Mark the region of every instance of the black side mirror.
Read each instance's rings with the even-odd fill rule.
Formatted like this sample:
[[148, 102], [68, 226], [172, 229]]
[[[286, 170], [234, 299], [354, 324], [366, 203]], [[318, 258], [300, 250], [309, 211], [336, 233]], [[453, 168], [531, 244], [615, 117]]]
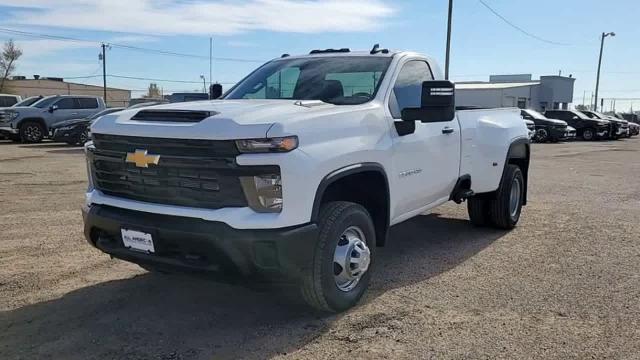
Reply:
[[426, 81], [422, 83], [421, 108], [406, 108], [401, 111], [401, 117], [403, 121], [420, 121], [424, 123], [429, 122], [444, 122], [451, 121], [455, 116], [455, 86], [452, 82], [444, 80], [438, 80], [434, 81]]
[[210, 86], [209, 92], [210, 94], [209, 95], [210, 99], [217, 99], [221, 97], [223, 92], [223, 88], [221, 84], [215, 83]]
[[52, 113], [58, 109], [58, 106], [56, 105], [51, 105], [49, 108], [49, 112]]

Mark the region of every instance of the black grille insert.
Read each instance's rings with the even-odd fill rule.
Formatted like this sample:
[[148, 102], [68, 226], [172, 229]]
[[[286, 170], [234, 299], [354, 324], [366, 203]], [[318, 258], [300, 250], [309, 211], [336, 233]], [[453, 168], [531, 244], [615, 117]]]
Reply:
[[[229, 141], [153, 138], [94, 134], [94, 148], [89, 154], [91, 162], [94, 184], [97, 189], [108, 195], [148, 202], [173, 205], [214, 209], [226, 207], [244, 207], [248, 206], [240, 181], [239, 176], [251, 176], [263, 174], [280, 174], [279, 166], [238, 166], [234, 157], [239, 154], [233, 141]], [[126, 162], [127, 154], [137, 150], [147, 150], [148, 155], [161, 155], [158, 164], [147, 167], [137, 167], [135, 163]]]

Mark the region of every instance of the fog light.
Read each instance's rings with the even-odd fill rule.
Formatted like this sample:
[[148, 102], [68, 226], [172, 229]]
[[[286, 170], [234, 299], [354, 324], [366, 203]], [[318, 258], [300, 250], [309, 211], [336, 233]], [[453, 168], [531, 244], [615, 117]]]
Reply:
[[242, 186], [250, 208], [257, 212], [281, 212], [283, 203], [281, 177], [279, 174], [268, 174], [249, 177], [242, 177], [240, 178]]

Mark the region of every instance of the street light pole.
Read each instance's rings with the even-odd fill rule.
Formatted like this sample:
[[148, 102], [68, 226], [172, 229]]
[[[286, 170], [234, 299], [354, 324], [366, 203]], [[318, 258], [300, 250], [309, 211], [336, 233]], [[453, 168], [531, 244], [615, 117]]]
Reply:
[[204, 75], [200, 75], [200, 77], [203, 81], [203, 92], [206, 93], [207, 93], [206, 88], [206, 79]]
[[445, 80], [449, 80], [449, 75], [450, 53], [451, 40], [452, 20], [453, 0], [449, 0], [448, 15], [447, 39], [446, 48], [445, 71]]
[[598, 98], [599, 86], [601, 69], [602, 57], [603, 53], [604, 39], [608, 36], [615, 36], [615, 32], [604, 33], [603, 31], [601, 38], [601, 44], [599, 56], [597, 75], [595, 92], [594, 111], [598, 111]]

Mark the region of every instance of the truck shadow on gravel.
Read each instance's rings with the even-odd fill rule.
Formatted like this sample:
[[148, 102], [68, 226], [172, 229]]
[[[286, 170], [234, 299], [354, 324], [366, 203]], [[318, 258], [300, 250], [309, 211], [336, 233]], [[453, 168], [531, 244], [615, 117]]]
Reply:
[[[310, 313], [298, 298], [277, 290], [258, 292], [244, 288], [174, 275], [166, 276], [146, 273], [129, 279], [110, 281], [72, 291], [60, 298], [0, 313], [0, 358], [27, 358], [102, 359], [123, 358], [148, 359], [264, 358], [293, 351], [323, 334], [340, 315], [329, 316]], [[378, 249], [376, 274], [369, 294], [364, 301], [371, 301], [388, 290], [423, 281], [457, 266], [480, 251], [505, 234], [501, 231], [474, 228], [465, 220], [446, 218], [434, 214], [415, 218], [392, 229], [388, 247]]]

